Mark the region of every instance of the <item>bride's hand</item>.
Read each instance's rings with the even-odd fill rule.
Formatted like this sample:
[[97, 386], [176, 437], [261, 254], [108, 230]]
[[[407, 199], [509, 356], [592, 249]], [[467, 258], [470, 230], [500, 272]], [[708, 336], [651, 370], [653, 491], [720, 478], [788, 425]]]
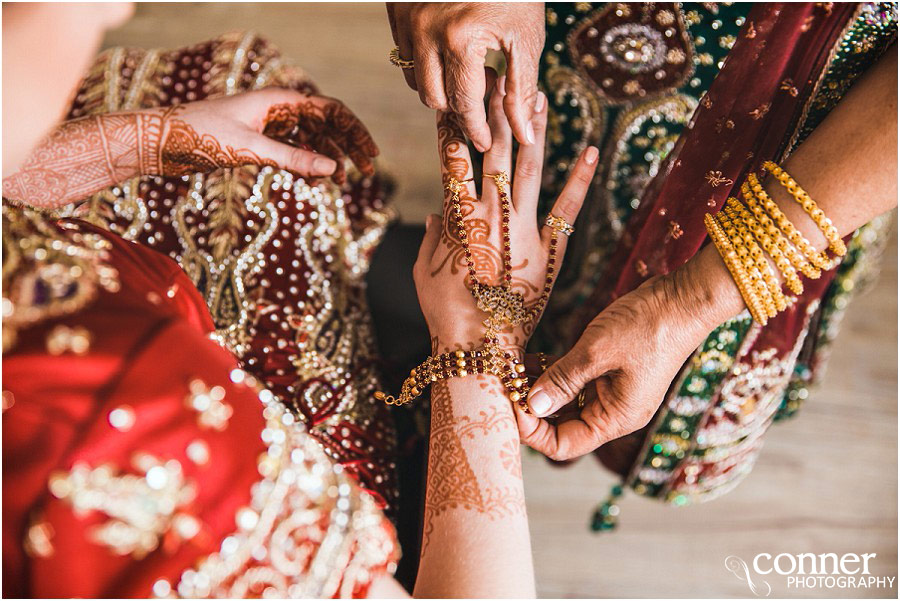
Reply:
[[379, 152], [368, 131], [358, 118], [339, 100], [322, 96], [306, 95], [290, 89], [270, 88], [236, 95], [191, 103], [174, 108], [166, 123], [168, 133], [162, 141], [160, 149], [160, 167], [163, 175], [176, 175], [244, 164], [268, 165], [289, 170], [306, 177], [331, 176], [337, 183], [343, 183], [345, 177], [344, 158], [349, 157], [366, 176], [375, 173], [372, 160]]
[[104, 189], [141, 175], [178, 176], [246, 165], [271, 166], [288, 170], [305, 177], [331, 176], [339, 184], [345, 179], [344, 157], [349, 157], [365, 175], [374, 173], [372, 160], [379, 152], [367, 129], [339, 100], [321, 96], [310, 96], [290, 89], [270, 88], [230, 96], [167, 107], [102, 114], [68, 121], [60, 125], [34, 149], [18, 171], [3, 179], [3, 197], [38, 207], [52, 208], [78, 201]]
[[[473, 177], [469, 153], [458, 123], [452, 113], [438, 113], [438, 141], [445, 189], [443, 217], [431, 215], [426, 224], [426, 233], [413, 271], [421, 306], [432, 337], [433, 353], [475, 348], [481, 345], [488, 314], [478, 309], [469, 289], [468, 259], [455, 220], [451, 194], [447, 187], [452, 179], [462, 182]], [[540, 95], [534, 120], [536, 144], [519, 147], [511, 185], [504, 188], [510, 196], [509, 230], [511, 290], [522, 295], [526, 309], [538, 306], [547, 284], [551, 286], [561, 264], [567, 242], [565, 234], [558, 234], [555, 251], [551, 251], [552, 228], [537, 222], [536, 216], [540, 186], [547, 115], [547, 99]], [[458, 197], [471, 254], [471, 262], [479, 282], [497, 286], [504, 275], [503, 257], [504, 237], [501, 228], [501, 203], [495, 180], [485, 175], [482, 181], [482, 198], [477, 198], [474, 182], [463, 183]], [[489, 116], [493, 144], [484, 157], [483, 170], [485, 174], [511, 173], [512, 169], [512, 133], [504, 112], [501, 80], [495, 88], [490, 101]], [[596, 168], [598, 150], [590, 146], [584, 151], [551, 212], [571, 224], [575, 221]], [[540, 317], [539, 313], [520, 325], [501, 331], [501, 344], [508, 349], [521, 352]], [[547, 280], [547, 265], [551, 252], [556, 259], [556, 272]]]

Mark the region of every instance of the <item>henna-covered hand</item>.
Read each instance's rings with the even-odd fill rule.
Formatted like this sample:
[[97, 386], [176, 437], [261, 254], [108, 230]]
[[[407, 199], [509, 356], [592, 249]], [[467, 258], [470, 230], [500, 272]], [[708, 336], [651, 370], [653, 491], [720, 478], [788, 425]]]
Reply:
[[270, 88], [231, 96], [170, 107], [98, 115], [65, 122], [58, 127], [35, 148], [18, 171], [3, 180], [3, 196], [40, 208], [54, 208], [82, 199], [105, 188], [141, 175], [177, 176], [245, 165], [271, 166], [285, 169], [306, 177], [332, 176], [336, 182], [343, 183], [345, 176], [343, 159], [348, 156], [364, 174], [371, 175], [374, 171], [372, 160], [378, 149], [365, 127], [340, 101], [326, 97], [305, 95], [293, 90]]
[[[420, 303], [432, 336], [437, 338], [438, 352], [480, 346], [487, 314], [479, 310], [466, 286], [468, 261], [450, 208], [451, 194], [445, 191], [443, 220], [431, 215], [426, 224], [427, 230], [414, 271]], [[552, 230], [539, 225], [536, 218], [542, 168], [547, 114], [546, 98], [540, 94], [534, 119], [536, 144], [519, 147], [512, 184], [509, 222], [511, 290], [523, 296], [526, 309], [536, 306], [544, 290]], [[465, 183], [458, 196], [475, 271], [479, 282], [497, 286], [503, 273], [503, 233], [501, 229], [501, 204], [494, 179], [484, 178], [481, 198], [477, 198], [474, 182]], [[468, 149], [456, 116], [450, 113], [438, 113], [438, 136], [444, 186], [452, 179], [462, 181], [473, 177]], [[484, 157], [483, 173], [512, 172], [512, 132], [503, 108], [504, 80], [500, 78], [490, 99], [489, 116], [493, 144]], [[595, 171], [598, 153], [596, 148], [588, 147], [579, 159], [565, 188], [553, 207], [553, 213], [572, 224], [575, 220]], [[515, 351], [522, 351], [540, 314], [500, 333], [502, 344]], [[564, 253], [566, 238], [560, 234], [556, 248], [557, 266]]]

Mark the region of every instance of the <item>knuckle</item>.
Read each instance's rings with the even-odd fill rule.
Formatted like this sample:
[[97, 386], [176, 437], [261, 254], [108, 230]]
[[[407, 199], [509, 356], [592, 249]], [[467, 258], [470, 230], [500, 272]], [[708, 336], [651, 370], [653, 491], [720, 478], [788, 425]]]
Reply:
[[594, 173], [585, 165], [579, 165], [579, 168], [575, 169], [573, 173], [573, 176], [577, 183], [587, 186], [592, 182]]
[[469, 95], [465, 92], [459, 91], [450, 97], [450, 108], [460, 116], [463, 120], [468, 121], [474, 120], [474, 114], [479, 104]]
[[468, 41], [471, 37], [473, 33], [472, 28], [472, 23], [462, 20], [452, 22], [446, 26], [444, 34], [445, 42], [448, 48], [460, 50], [465, 49], [468, 45]]
[[288, 152], [287, 157], [287, 161], [290, 166], [298, 168], [306, 169], [311, 166], [311, 160], [308, 152], [298, 148], [291, 148]]
[[433, 90], [429, 89], [425, 91], [420, 91], [420, 100], [429, 108], [434, 110], [445, 111], [448, 107], [445, 98], [441, 95], [436, 94]]
[[574, 398], [580, 390], [580, 386], [575, 375], [571, 370], [562, 368], [558, 363], [550, 367], [546, 373], [547, 378], [553, 387], [560, 391], [565, 398], [570, 400]]
[[570, 196], [566, 195], [559, 198], [556, 208], [559, 213], [569, 219], [578, 213], [578, 203]]
[[539, 176], [542, 167], [539, 162], [531, 158], [523, 158], [518, 162], [516, 170], [521, 177], [532, 178]]

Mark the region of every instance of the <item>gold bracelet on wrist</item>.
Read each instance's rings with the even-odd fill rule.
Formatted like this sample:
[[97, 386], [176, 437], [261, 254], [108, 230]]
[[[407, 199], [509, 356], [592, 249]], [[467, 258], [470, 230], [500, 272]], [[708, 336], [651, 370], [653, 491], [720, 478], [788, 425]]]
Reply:
[[[727, 204], [724, 211], [737, 228], [738, 232], [749, 251], [750, 257], [763, 280], [768, 296], [771, 300], [774, 311], [770, 311], [770, 318], [787, 307], [787, 302], [773, 268], [766, 259], [763, 251], [745, 223], [741, 218], [741, 212]], [[766, 301], [768, 309], [768, 301]]]
[[776, 242], [763, 226], [749, 210], [735, 198], [730, 198], [726, 201], [730, 207], [739, 214], [740, 219], [751, 232], [763, 250], [771, 256], [779, 270], [785, 278], [785, 283], [794, 294], [801, 295], [804, 289], [802, 282], [794, 266]]
[[765, 229], [766, 233], [774, 240], [777, 247], [797, 270], [810, 279], [818, 279], [821, 275], [821, 270], [810, 263], [793, 245], [773, 221], [760, 202], [750, 188], [750, 184], [745, 181], [741, 188], [744, 201], [758, 221]]
[[707, 213], [704, 218], [704, 222], [710, 237], [717, 249], [733, 279], [743, 299], [746, 306], [754, 320], [764, 325], [767, 323], [768, 317], [750, 281], [736, 252], [724, 231], [714, 217]]
[[[735, 198], [728, 198], [725, 206], [717, 215], [706, 214], [704, 219], [710, 238], [716, 246], [735, 282], [753, 319], [765, 326], [768, 320], [787, 308], [788, 303], [775, 273], [765, 254], [771, 257], [789, 289], [796, 294], [802, 294], [804, 289], [798, 271], [812, 279], [819, 278], [822, 271], [832, 269], [837, 262], [824, 251], [819, 252], [788, 219], [764, 189], [755, 175], [750, 173], [740, 188], [744, 203]], [[763, 168], [772, 173], [809, 215], [829, 241], [829, 248], [839, 257], [847, 251], [837, 229], [793, 178], [777, 165], [767, 160]]]
[[730, 215], [724, 210], [715, 215], [716, 219], [728, 238], [732, 246], [735, 250], [743, 266], [743, 269], [755, 291], [761, 305], [767, 317], [774, 317], [777, 313], [773, 297], [756, 265], [755, 261], [751, 253], [751, 249], [747, 246], [738, 229], [737, 224], [733, 222]]
[[806, 192], [786, 171], [772, 161], [763, 162], [763, 168], [770, 172], [792, 196], [797, 203], [801, 205], [804, 210], [816, 224], [827, 240], [830, 248], [836, 256], [845, 256], [847, 249], [836, 228], [831, 221]]
[[818, 269], [826, 271], [834, 267], [834, 263], [825, 252], [816, 251], [813, 246], [790, 221], [766, 192], [755, 175], [751, 173], [747, 176], [747, 181], [751, 190], [780, 229], [804, 256]]

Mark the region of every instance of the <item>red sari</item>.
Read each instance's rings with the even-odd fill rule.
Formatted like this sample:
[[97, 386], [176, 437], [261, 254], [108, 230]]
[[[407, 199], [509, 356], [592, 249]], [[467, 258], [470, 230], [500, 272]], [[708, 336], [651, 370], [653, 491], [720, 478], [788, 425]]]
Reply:
[[78, 220], [57, 222], [33, 212], [3, 206], [4, 359], [3, 364], [3, 594], [10, 597], [285, 596], [363, 596], [374, 579], [391, 571], [397, 556], [393, 530], [370, 495], [362, 491], [255, 378], [238, 368], [232, 356], [209, 338], [214, 326], [206, 304], [182, 269], [166, 256]]

